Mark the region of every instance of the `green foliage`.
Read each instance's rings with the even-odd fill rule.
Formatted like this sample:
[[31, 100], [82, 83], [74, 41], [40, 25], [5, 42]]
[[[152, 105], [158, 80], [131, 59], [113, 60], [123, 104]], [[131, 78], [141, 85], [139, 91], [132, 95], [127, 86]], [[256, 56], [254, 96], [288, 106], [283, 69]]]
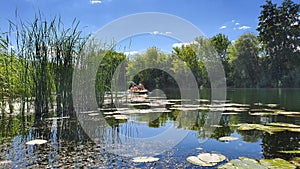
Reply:
[[[127, 71], [127, 76], [135, 82], [144, 84], [147, 89], [152, 90], [156, 88], [169, 88], [176, 87], [176, 85], [173, 78], [166, 72], [157, 68], [159, 67], [163, 68], [165, 70], [171, 70], [172, 66], [172, 62], [173, 58], [172, 59], [171, 55], [167, 55], [160, 51], [155, 47], [153, 47], [148, 49], [144, 55], [139, 55], [134, 58], [134, 59], [129, 61]], [[138, 70], [143, 70], [139, 73]], [[147, 68], [149, 69], [144, 69]]]
[[262, 9], [261, 14], [259, 18], [259, 24], [257, 29], [259, 32], [259, 38], [267, 55], [266, 56], [267, 63], [265, 63], [265, 71], [267, 71], [269, 76], [274, 79], [271, 85], [275, 87], [290, 87], [299, 85], [299, 77], [296, 72], [298, 72], [300, 60], [300, 53], [299, 49], [300, 39], [300, 27], [299, 23], [300, 17], [299, 13], [300, 5], [295, 3], [290, 0], [284, 0], [281, 5], [282, 6], [277, 6], [277, 4], [273, 4], [271, 0], [267, 0], [266, 4], [262, 5]]
[[[228, 77], [230, 72], [231, 72], [229, 62], [228, 53], [228, 49], [231, 44], [231, 43], [227, 36], [223, 34], [220, 33], [214, 36], [210, 39], [211, 44], [215, 49], [218, 54], [218, 55], [221, 60], [224, 67], [224, 72], [225, 70], [226, 77]], [[231, 79], [227, 79], [227, 84], [228, 86], [232, 86], [233, 85]]]
[[[173, 70], [177, 73], [179, 73], [178, 68], [179, 68], [183, 69], [182, 72], [184, 75], [187, 71], [186, 65], [189, 69], [190, 69], [195, 77], [199, 87], [209, 87], [209, 83], [207, 77], [208, 77], [205, 66], [203, 60], [206, 55], [205, 50], [206, 52], [206, 44], [204, 44], [208, 41], [202, 37], [198, 37], [195, 42], [191, 44], [186, 46], [182, 45], [179, 49], [179, 47], [174, 48], [173, 51], [174, 55], [184, 62], [183, 68], [180, 65], [176, 66], [176, 63], [174, 66], [178, 67], [176, 71], [176, 69]], [[202, 48], [204, 49], [198, 49], [200, 48], [198, 47]]]
[[211, 43], [217, 52], [221, 59], [224, 63], [228, 62], [228, 58], [227, 53], [228, 48], [231, 43], [226, 35], [220, 33], [214, 36], [210, 39]]
[[231, 77], [233, 81], [234, 86], [239, 87], [256, 87], [257, 84], [260, 77], [259, 66], [258, 61], [259, 47], [259, 43], [256, 36], [250, 33], [247, 33], [238, 38], [238, 39], [234, 45], [229, 48], [229, 64], [230, 62], [232, 68]]
[[[126, 56], [122, 53], [119, 53], [115, 51], [111, 50], [105, 52], [105, 55], [98, 68], [98, 70], [96, 76], [96, 85], [95, 87], [96, 91], [97, 101], [100, 106], [103, 104], [105, 92], [112, 92], [111, 85], [114, 74], [115, 73], [117, 68], [121, 63], [121, 62], [126, 60]], [[104, 52], [99, 51], [98, 54], [99, 55]]]

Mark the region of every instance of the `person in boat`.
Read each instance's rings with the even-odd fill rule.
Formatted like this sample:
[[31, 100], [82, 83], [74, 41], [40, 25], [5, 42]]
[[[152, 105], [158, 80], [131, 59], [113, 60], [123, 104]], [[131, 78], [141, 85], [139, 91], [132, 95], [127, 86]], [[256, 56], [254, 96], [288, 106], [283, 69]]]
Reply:
[[134, 83], [131, 83], [129, 87], [130, 91], [137, 91], [138, 90], [138, 86]]
[[143, 84], [140, 83], [138, 86], [138, 89], [141, 90], [146, 90]]

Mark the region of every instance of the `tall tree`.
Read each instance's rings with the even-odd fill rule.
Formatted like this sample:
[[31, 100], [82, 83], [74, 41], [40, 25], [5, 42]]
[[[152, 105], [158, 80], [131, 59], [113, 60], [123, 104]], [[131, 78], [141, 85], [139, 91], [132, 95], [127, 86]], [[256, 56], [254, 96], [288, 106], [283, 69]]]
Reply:
[[293, 76], [290, 72], [297, 68], [300, 62], [300, 52], [299, 48], [300, 40], [300, 27], [299, 22], [300, 18], [299, 11], [299, 4], [294, 3], [290, 0], [284, 0], [281, 5], [282, 6], [277, 7], [277, 4], [273, 4], [271, 0], [267, 0], [265, 5], [261, 5], [262, 9], [257, 30], [259, 31], [259, 38], [262, 43], [267, 55], [269, 62], [269, 71], [270, 75], [274, 81], [273, 85], [278, 87], [285, 86], [292, 86], [295, 82]]
[[223, 34], [220, 33], [214, 36], [210, 39], [211, 43], [217, 52], [221, 60], [224, 67], [225, 72], [227, 79], [227, 83], [231, 84], [230, 79], [231, 78], [228, 78], [230, 70], [228, 59], [228, 48], [231, 44], [231, 43], [227, 36]]
[[210, 39], [211, 43], [214, 47], [220, 57], [223, 62], [227, 62], [228, 60], [228, 55], [227, 51], [229, 46], [231, 43], [226, 35], [220, 33], [214, 36]]
[[186, 63], [186, 66], [190, 68], [197, 82], [199, 87], [208, 87], [208, 82], [206, 69], [203, 62], [204, 57], [206, 57], [204, 53], [205, 53], [203, 49], [199, 49], [199, 45], [200, 46], [204, 48], [206, 47], [205, 44], [208, 41], [202, 37], [198, 37], [194, 42], [188, 45], [183, 45], [179, 48], [180, 47], [173, 48], [173, 52], [175, 56], [176, 56]]
[[256, 36], [255, 35], [250, 33], [246, 33], [239, 37], [235, 44], [229, 48], [229, 59], [232, 66], [232, 73], [231, 78], [233, 78], [234, 85], [237, 87], [255, 87], [257, 86], [260, 73], [259, 70], [258, 58], [259, 50], [259, 43]]

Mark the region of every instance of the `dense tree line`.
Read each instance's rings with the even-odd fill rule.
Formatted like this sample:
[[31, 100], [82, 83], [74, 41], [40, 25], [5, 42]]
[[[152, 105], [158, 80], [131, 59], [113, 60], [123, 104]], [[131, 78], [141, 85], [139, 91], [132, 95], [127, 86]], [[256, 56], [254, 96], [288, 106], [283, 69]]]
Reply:
[[[196, 38], [195, 43], [174, 48], [171, 55], [161, 53], [155, 48], [151, 48], [142, 56], [138, 56], [129, 65], [129, 71], [136, 66], [141, 66], [148, 62], [147, 59], [153, 57], [150, 53], [156, 53], [158, 60], [164, 60], [170, 68], [172, 70], [178, 74], [180, 70], [184, 76], [184, 65], [178, 65], [177, 59], [181, 59], [192, 71], [197, 81], [199, 87], [210, 87], [210, 82], [204, 62], [207, 58], [203, 58], [203, 53], [213, 46], [218, 57], [222, 62], [225, 72], [226, 79], [228, 87], [300, 87], [300, 23], [299, 4], [294, 3], [290, 0], [284, 0], [280, 6], [273, 4], [271, 0], [267, 0], [266, 4], [262, 5], [261, 14], [259, 18], [259, 24], [257, 29], [259, 34], [258, 36], [252, 33], [246, 33], [242, 35], [232, 44], [225, 34], [218, 34], [209, 39], [201, 37]], [[167, 83], [172, 88], [174, 80], [165, 77], [163, 71], [159, 74], [156, 69], [156, 73], [152, 72], [142, 72], [135, 77], [135, 80], [146, 84], [152, 89], [156, 81], [156, 86], [162, 86]]]

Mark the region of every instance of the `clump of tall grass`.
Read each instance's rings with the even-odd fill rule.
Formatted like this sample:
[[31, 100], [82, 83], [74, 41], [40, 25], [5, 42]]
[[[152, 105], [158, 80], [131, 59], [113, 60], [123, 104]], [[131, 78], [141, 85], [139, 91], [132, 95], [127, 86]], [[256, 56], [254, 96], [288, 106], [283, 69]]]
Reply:
[[82, 31], [79, 31], [79, 22], [75, 18], [70, 27], [66, 29], [60, 17], [55, 17], [49, 20], [44, 19], [40, 13], [30, 22], [26, 22], [20, 21], [17, 23], [10, 22], [10, 31], [14, 33], [14, 37], [16, 48], [15, 56], [20, 60], [21, 66], [20, 78], [23, 85], [24, 91], [21, 97], [24, 102], [28, 99], [28, 95], [33, 97], [35, 105], [35, 114], [36, 118], [42, 118], [46, 116], [52, 106], [51, 102], [55, 101], [55, 109], [58, 116], [65, 115], [74, 115], [74, 110], [72, 100], [72, 76], [73, 70], [77, 57], [84, 45], [86, 38], [82, 36]]

